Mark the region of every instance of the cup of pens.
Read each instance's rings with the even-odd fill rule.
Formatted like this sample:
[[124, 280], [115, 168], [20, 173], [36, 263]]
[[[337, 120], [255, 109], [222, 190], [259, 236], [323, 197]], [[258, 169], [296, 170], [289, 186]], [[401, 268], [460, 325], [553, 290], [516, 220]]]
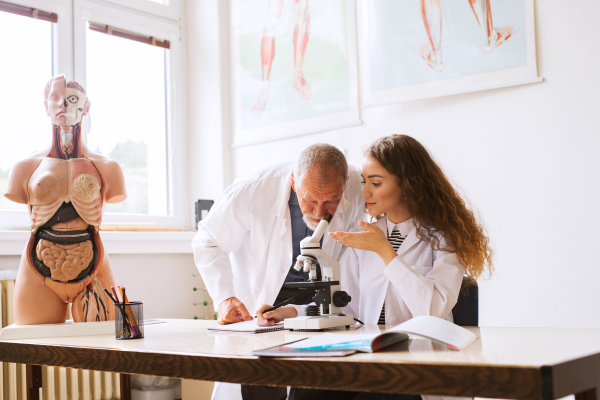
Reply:
[[117, 290], [111, 288], [113, 292], [112, 295], [107, 291], [107, 292], [113, 301], [114, 305], [116, 335], [116, 339], [138, 339], [144, 337], [143, 314], [143, 301], [129, 301], [126, 295], [125, 288], [118, 287]]

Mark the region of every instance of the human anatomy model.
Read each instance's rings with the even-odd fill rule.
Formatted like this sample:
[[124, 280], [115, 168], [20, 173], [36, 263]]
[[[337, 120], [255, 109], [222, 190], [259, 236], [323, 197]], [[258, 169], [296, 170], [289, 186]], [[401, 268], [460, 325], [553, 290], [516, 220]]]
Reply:
[[28, 205], [31, 227], [31, 235], [21, 259], [15, 287], [14, 319], [16, 324], [44, 324], [65, 322], [68, 303], [73, 303], [72, 314], [74, 322], [103, 321], [114, 319], [113, 304], [103, 290], [117, 284], [99, 236], [99, 229], [105, 204], [122, 202], [126, 197], [125, 185], [122, 170], [116, 162], [90, 151], [82, 141], [80, 133], [81, 118], [89, 112], [90, 104], [83, 88], [76, 82], [66, 82], [65, 75], [58, 75], [49, 79], [44, 92], [44, 102], [53, 126], [52, 144], [49, 148], [18, 162], [12, 169], [9, 176], [5, 196], [10, 200]]

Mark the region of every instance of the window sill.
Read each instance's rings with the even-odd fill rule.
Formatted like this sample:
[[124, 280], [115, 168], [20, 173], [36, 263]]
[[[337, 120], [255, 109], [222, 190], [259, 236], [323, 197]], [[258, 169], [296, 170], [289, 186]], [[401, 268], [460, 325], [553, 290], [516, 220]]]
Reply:
[[[105, 250], [109, 255], [114, 254], [192, 254], [191, 241], [197, 232], [134, 232], [112, 231], [101, 231], [100, 233]], [[4, 230], [0, 230], [0, 256], [8, 256], [21, 255], [28, 239], [30, 235], [30, 231]]]

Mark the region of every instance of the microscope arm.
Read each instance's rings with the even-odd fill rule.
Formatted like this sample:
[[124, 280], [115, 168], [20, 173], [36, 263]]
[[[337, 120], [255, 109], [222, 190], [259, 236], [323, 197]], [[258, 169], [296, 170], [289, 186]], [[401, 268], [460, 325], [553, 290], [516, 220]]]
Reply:
[[329, 278], [333, 281], [340, 281], [340, 265], [338, 261], [337, 261], [328, 254], [321, 250], [317, 256], [317, 258], [321, 267], [321, 272], [324, 279]]

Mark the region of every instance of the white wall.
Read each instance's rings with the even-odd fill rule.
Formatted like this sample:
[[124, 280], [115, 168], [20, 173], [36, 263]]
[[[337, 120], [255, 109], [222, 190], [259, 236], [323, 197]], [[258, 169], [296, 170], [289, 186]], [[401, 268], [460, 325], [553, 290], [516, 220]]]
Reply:
[[151, 255], [123, 254], [110, 255], [112, 268], [120, 284], [127, 288], [127, 297], [131, 300], [138, 299], [144, 301], [144, 319], [161, 318], [177, 318], [188, 319], [196, 317], [202, 319], [206, 316], [212, 319], [214, 310], [211, 303], [207, 306], [200, 304], [194, 305], [194, 303], [211, 302], [210, 298], [203, 290], [204, 284], [195, 267], [192, 254], [155, 254]]
[[480, 283], [480, 324], [492, 326], [600, 327], [600, 300], [596, 290], [600, 277], [600, 263], [596, 249], [600, 236], [595, 225], [599, 223], [600, 138], [598, 134], [596, 113], [599, 105], [600, 79], [596, 70], [600, 62], [594, 30], [600, 7], [598, 0], [583, 0], [578, 2], [536, 1], [536, 26], [539, 75], [546, 79], [543, 83], [420, 101], [362, 110], [362, 126], [282, 140], [229, 150], [223, 144], [230, 140], [229, 127], [222, 123], [230, 118], [226, 98], [230, 89], [225, 83], [227, 55], [226, 37], [212, 36], [226, 31], [227, 21], [223, 6], [212, 0], [203, 2], [187, 1], [189, 69], [190, 111], [191, 159], [198, 157], [190, 184], [192, 196], [217, 196], [231, 168], [233, 177], [268, 162], [294, 159], [302, 148], [316, 142], [328, 142], [345, 150], [351, 163], [360, 163], [363, 146], [380, 136], [396, 133], [410, 134], [428, 147], [440, 163], [478, 209], [487, 227], [496, 252], [496, 271], [491, 281]]

